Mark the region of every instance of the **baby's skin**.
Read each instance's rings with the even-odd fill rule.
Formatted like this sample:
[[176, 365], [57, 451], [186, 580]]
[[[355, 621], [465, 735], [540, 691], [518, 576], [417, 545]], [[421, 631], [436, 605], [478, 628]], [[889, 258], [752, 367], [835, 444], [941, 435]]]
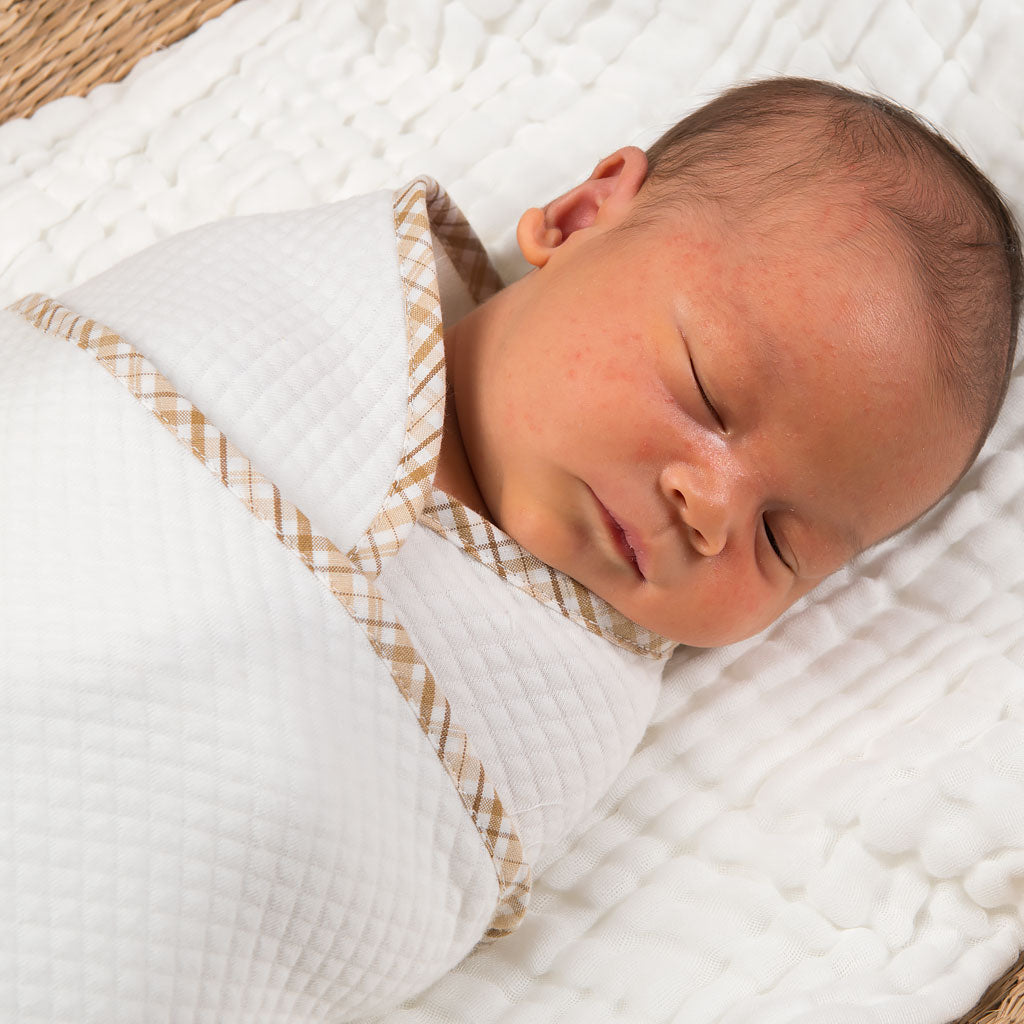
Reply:
[[643, 151], [627, 146], [602, 161], [589, 179], [544, 207], [527, 209], [518, 223], [518, 244], [533, 269], [445, 332], [450, 401], [436, 484], [480, 512], [538, 557], [581, 582], [631, 619], [683, 644], [714, 647], [753, 635], [861, 550], [913, 521], [949, 489], [970, 457], [976, 432], [958, 422], [938, 399], [922, 297], [904, 247], [871, 207], [803, 193], [772, 223], [742, 223], [719, 206], [693, 202], [640, 207], [647, 162]]

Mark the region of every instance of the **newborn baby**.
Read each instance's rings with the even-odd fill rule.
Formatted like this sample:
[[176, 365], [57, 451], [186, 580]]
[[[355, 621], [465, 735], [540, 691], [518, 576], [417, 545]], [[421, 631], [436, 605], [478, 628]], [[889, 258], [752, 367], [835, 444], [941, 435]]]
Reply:
[[645, 154], [630, 146], [601, 161], [588, 181], [520, 220], [517, 241], [534, 270], [449, 330], [446, 343], [453, 398], [438, 480], [533, 552], [605, 598], [631, 619], [682, 643], [714, 647], [754, 634], [855, 554], [910, 523], [939, 499], [969, 466], [994, 421], [1011, 369], [1021, 290], [1019, 243], [1012, 219], [990, 183], [957, 151], [906, 111], [820, 83], [780, 79], [734, 90], [681, 121]]
[[519, 221], [518, 244], [536, 270], [504, 289], [467, 223], [433, 181], [305, 211], [227, 220], [166, 240], [55, 300], [33, 295], [0, 315], [0, 478], [5, 481], [0, 607], [5, 688], [3, 818], [15, 823], [5, 854], [13, 888], [0, 1017], [123, 1020], [350, 1020], [381, 1011], [425, 988], [484, 938], [509, 933], [526, 914], [531, 878], [607, 789], [642, 735], [674, 644], [722, 644], [757, 632], [854, 554], [912, 521], [956, 483], [992, 426], [1011, 364], [1022, 282], [1016, 229], [996, 192], [968, 161], [906, 112], [823, 83], [779, 79], [734, 90], [688, 117], [646, 153], [626, 147], [601, 162], [590, 179]]

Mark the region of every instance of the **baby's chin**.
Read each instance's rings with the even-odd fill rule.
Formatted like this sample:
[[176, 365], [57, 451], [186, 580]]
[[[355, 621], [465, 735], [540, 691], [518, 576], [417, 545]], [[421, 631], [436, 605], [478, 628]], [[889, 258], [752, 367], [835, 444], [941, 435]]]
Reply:
[[619, 611], [637, 624], [680, 645], [695, 648], [710, 649], [722, 647], [748, 639], [767, 629], [771, 622], [754, 627], [743, 625], [723, 624], [690, 626], [669, 624], [664, 626], [659, 618], [645, 618], [642, 622], [640, 617], [635, 617], [620, 608]]
[[796, 597], [780, 610], [754, 606], [743, 607], [742, 602], [731, 601], [731, 607], [711, 614], [705, 601], [691, 604], [677, 593], [661, 591], [654, 584], [645, 584], [638, 588], [625, 591], [590, 585], [589, 589], [634, 623], [680, 645], [697, 648], [717, 648], [750, 639], [770, 628], [793, 604], [804, 596]]
[[748, 639], [768, 628], [778, 617], [778, 613], [763, 612], [739, 621], [725, 615], [710, 618], [704, 610], [681, 611], [679, 595], [666, 592], [654, 584], [635, 578], [629, 571], [591, 573], [579, 565], [557, 565], [553, 559], [547, 563], [564, 572], [635, 624], [677, 644], [697, 648], [716, 648]]

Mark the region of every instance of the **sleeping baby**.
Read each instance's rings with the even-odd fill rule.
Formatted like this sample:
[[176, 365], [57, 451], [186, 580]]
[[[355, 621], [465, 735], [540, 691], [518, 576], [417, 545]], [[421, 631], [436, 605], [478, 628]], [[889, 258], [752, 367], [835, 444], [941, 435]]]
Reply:
[[601, 161], [589, 179], [519, 221], [518, 245], [535, 270], [505, 288], [460, 212], [432, 180], [311, 210], [233, 219], [171, 237], [56, 299], [31, 295], [0, 316], [0, 472], [6, 500], [0, 542], [0, 638], [5, 682], [4, 813], [13, 825], [4, 868], [15, 881], [1, 968], [4, 1019], [342, 1022], [381, 1012], [424, 989], [481, 941], [510, 933], [526, 915], [532, 878], [609, 787], [649, 722], [665, 662], [677, 644], [721, 645], [759, 632], [837, 567], [930, 509], [966, 471], [995, 420], [1012, 363], [1022, 281], [1017, 228], [994, 188], [966, 158], [905, 110], [825, 83], [781, 78], [735, 89], [680, 121], [646, 153], [629, 146]]
[[1019, 245], [1011, 217], [990, 183], [956, 150], [905, 111], [818, 83], [782, 79], [732, 91], [673, 127], [649, 152], [625, 147], [601, 162], [586, 182], [519, 221], [518, 244], [537, 269], [458, 322], [445, 336], [453, 397], [438, 481], [545, 561], [572, 576], [635, 621], [684, 644], [714, 646], [752, 635], [860, 551], [907, 525], [939, 499], [969, 466], [993, 423], [1012, 365], [1020, 292]]

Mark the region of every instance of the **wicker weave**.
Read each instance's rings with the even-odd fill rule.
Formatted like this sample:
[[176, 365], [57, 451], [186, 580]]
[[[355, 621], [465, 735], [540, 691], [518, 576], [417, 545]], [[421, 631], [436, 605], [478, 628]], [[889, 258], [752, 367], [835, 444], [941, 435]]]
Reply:
[[0, 121], [31, 114], [41, 104], [63, 95], [83, 95], [98, 83], [120, 80], [140, 58], [189, 34], [204, 21], [226, 10], [237, 0], [0, 0]]
[[[0, 122], [30, 114], [41, 104], [64, 95], [84, 95], [94, 85], [123, 78], [140, 58], [184, 37], [208, 19], [226, 10], [239, 0], [0, 0]], [[1014, 966], [988, 989], [971, 1013], [950, 1024], [1024, 1024], [1024, 953]]]
[[990, 987], [972, 1011], [954, 1024], [1024, 1024], [1024, 955], [1023, 953], [1010, 970]]

